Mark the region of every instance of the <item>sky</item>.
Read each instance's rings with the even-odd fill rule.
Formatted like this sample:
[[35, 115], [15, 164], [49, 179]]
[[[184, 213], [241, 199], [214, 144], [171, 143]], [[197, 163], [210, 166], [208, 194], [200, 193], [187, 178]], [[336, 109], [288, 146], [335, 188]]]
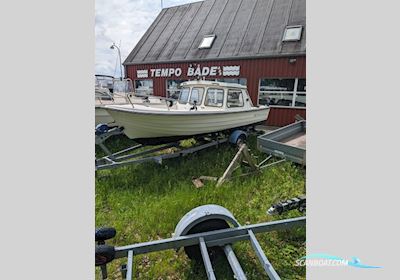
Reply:
[[[95, 5], [95, 74], [111, 75], [116, 77], [120, 77], [120, 71], [118, 53], [117, 49], [109, 49], [114, 42], [121, 50], [121, 58], [122, 63], [161, 11], [161, 0], [96, 0]], [[200, 0], [162, 0], [164, 8], [198, 1]]]

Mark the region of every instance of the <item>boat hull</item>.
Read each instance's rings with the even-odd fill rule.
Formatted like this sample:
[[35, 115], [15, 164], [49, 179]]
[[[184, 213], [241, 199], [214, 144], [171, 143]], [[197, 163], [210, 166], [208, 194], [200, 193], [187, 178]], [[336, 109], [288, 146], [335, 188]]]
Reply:
[[114, 122], [114, 120], [110, 114], [102, 107], [95, 107], [95, 123], [96, 127], [98, 124], [108, 124]]
[[262, 122], [267, 119], [269, 112], [269, 107], [265, 108], [255, 108], [250, 110], [244, 111], [209, 113], [200, 112], [202, 113], [172, 114], [165, 114], [135, 112], [135, 111], [120, 110], [113, 108], [106, 108], [107, 111], [115, 121], [117, 125], [124, 128], [124, 132], [127, 137], [131, 139], [161, 138], [172, 137], [190, 136], [199, 135], [227, 130], [234, 128], [246, 126], [253, 124]]
[[[104, 108], [105, 106], [110, 105], [119, 105], [128, 104], [128, 100], [124, 97], [118, 96], [115, 95], [113, 100], [104, 100], [100, 101], [96, 100], [95, 113], [95, 125], [102, 124], [107, 124], [114, 123], [114, 120], [110, 114]], [[139, 104], [149, 106], [155, 108], [166, 108], [166, 102], [158, 98], [152, 97], [147, 104], [144, 99], [139, 97], [129, 97], [132, 104]]]

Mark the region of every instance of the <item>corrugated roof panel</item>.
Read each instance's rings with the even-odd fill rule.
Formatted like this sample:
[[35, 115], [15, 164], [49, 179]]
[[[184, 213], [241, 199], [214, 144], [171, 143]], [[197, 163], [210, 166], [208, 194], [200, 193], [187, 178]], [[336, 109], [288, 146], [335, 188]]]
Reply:
[[236, 51], [239, 49], [246, 30], [257, 1], [258, 0], [243, 0], [238, 12], [236, 15], [232, 25], [230, 29], [224, 44], [219, 54], [219, 57], [223, 57], [227, 56], [228, 57], [236, 55]]
[[207, 0], [209, 1], [200, 2], [201, 4], [197, 12], [181, 40], [171, 58], [173, 60], [182, 60], [185, 58], [188, 51], [196, 37], [203, 23], [211, 9], [215, 1], [216, 0]]
[[305, 25], [306, 21], [306, 0], [294, 0], [291, 9], [290, 17], [289, 20], [288, 25]]
[[149, 52], [145, 58], [144, 61], [148, 61], [148, 60], [152, 61], [157, 60], [158, 57], [171, 37], [175, 32], [175, 30], [181, 19], [185, 14], [188, 7], [188, 5], [184, 5], [182, 6], [178, 6], [170, 20], [168, 24], [160, 35], [158, 39], [157, 38], [157, 43], [152, 46]]
[[270, 18], [264, 34], [262, 43], [259, 50], [259, 53], [264, 53], [266, 54], [276, 52], [280, 52], [283, 34], [288, 21], [292, 0], [279, 0], [274, 2]]
[[163, 61], [167, 61], [171, 59], [171, 57], [177, 46], [181, 40], [186, 31], [189, 27], [191, 22], [195, 16], [198, 10], [201, 5], [201, 2], [197, 2], [193, 4], [187, 5], [188, 7], [185, 14], [181, 18], [179, 23], [175, 30], [171, 35], [167, 43], [163, 49], [158, 59], [159, 60]]
[[253, 14], [250, 20], [250, 22], [239, 52], [240, 55], [249, 55], [253, 54], [257, 52], [260, 46], [264, 32], [268, 23], [274, 0], [258, 0]]
[[305, 34], [306, 12], [306, 0], [295, 0], [292, 5], [291, 8], [290, 16], [287, 25], [289, 26], [298, 25], [302, 25], [303, 29], [300, 41], [290, 42], [283, 42], [281, 51], [284, 53], [290, 53], [298, 51], [305, 51]]
[[[202, 55], [203, 53], [208, 51], [210, 49], [198, 49], [198, 47], [205, 35], [213, 34], [215, 28], [217, 24], [220, 19], [223, 12], [226, 4], [228, 0], [216, 0], [213, 6], [205, 20], [202, 25], [186, 56], [186, 59], [196, 58]], [[218, 36], [217, 38], [214, 40], [218, 40]]]
[[235, 18], [235, 16], [238, 11], [242, 0], [237, 0], [235, 1], [228, 1], [224, 9], [220, 19], [217, 24], [215, 28], [214, 33], [217, 37], [213, 44], [213, 48], [204, 51], [201, 55], [202, 58], [214, 57], [218, 56], [227, 36], [231, 26]]
[[[147, 63], [156, 63], [172, 61], [185, 61], [229, 59], [251, 57], [261, 57], [297, 54], [305, 54], [306, 46], [305, 37], [306, 11], [305, 0], [206, 0], [202, 2], [197, 2], [169, 8], [163, 10], [124, 62], [125, 65]], [[304, 27], [300, 42], [282, 42], [282, 37], [287, 25], [300, 25]], [[198, 46], [204, 35], [211, 34], [216, 34], [216, 38], [210, 49], [199, 50]]]

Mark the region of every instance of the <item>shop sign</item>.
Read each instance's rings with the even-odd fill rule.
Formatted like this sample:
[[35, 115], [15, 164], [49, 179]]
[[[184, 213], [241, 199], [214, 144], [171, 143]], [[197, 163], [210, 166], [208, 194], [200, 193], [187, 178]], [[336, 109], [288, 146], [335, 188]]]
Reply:
[[[194, 65], [190, 64], [185, 70], [184, 74], [188, 77], [202, 77], [225, 76], [240, 76], [240, 66], [202, 66], [198, 64]], [[170, 77], [181, 77], [183, 73], [182, 68], [178, 67], [174, 68], [156, 68], [140, 70], [137, 70], [137, 78], [147, 78]]]

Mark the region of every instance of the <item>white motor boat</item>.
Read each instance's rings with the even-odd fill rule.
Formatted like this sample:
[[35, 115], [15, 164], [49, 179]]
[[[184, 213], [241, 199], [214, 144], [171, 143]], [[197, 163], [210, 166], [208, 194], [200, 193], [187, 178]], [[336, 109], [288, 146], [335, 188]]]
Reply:
[[[114, 121], [112, 118], [103, 107], [108, 104], [113, 104], [116, 102], [117, 96], [114, 96], [114, 80], [115, 80], [113, 76], [103, 75], [95, 75], [95, 125], [112, 123]], [[127, 103], [125, 99], [122, 103]]]
[[267, 119], [269, 112], [269, 107], [264, 105], [258, 106], [253, 105], [245, 86], [238, 84], [217, 82], [211, 81], [200, 80], [181, 83], [181, 92], [177, 101], [164, 102], [161, 106], [153, 106], [146, 104], [115, 104], [103, 106], [104, 108], [111, 116], [117, 125], [124, 128], [123, 132], [128, 137], [142, 143], [172, 139], [187, 138], [193, 136], [229, 130], [234, 128], [245, 127], [254, 124], [263, 122]]

